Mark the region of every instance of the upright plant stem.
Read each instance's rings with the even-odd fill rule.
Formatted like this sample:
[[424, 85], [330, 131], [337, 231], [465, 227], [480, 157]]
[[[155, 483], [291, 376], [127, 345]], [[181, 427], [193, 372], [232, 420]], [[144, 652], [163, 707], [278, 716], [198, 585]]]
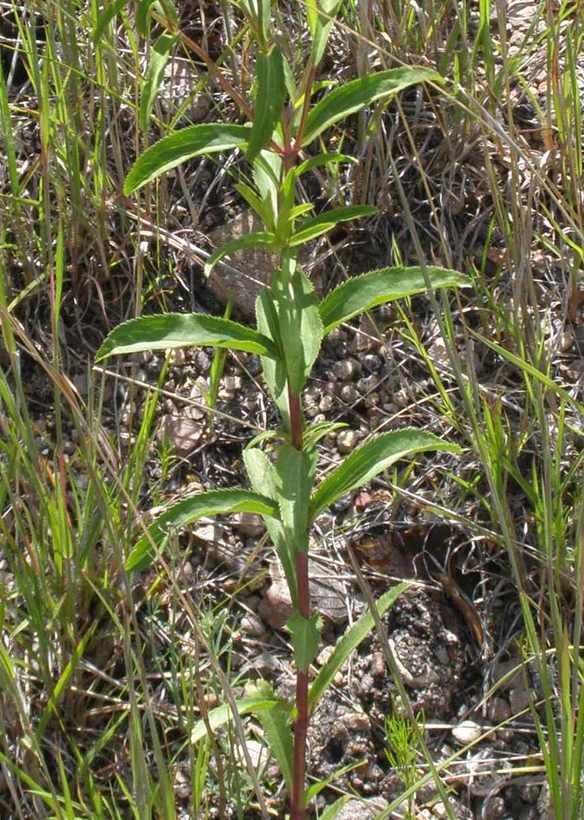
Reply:
[[[291, 820], [304, 820], [305, 816], [304, 800], [306, 743], [309, 718], [308, 695], [308, 670], [297, 670], [296, 684], [296, 705], [297, 715], [294, 730], [294, 745], [293, 780], [291, 806]], [[307, 552], [298, 551], [295, 556], [299, 614], [306, 619], [310, 619], [310, 606], [308, 556]], [[301, 397], [289, 390], [289, 407], [292, 446], [302, 451], [303, 441]]]

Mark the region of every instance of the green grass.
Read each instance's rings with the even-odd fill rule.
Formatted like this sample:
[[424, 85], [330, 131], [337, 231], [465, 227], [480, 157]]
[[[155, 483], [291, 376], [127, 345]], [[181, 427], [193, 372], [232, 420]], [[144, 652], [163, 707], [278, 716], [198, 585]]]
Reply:
[[[155, 101], [148, 130], [138, 125], [149, 39], [136, 32], [133, 4], [124, 5], [94, 42], [101, 11], [98, 3], [61, 1], [7, 9], [14, 26], [3, 33], [0, 84], [0, 133], [5, 160], [0, 178], [0, 313], [3, 343], [0, 370], [0, 767], [0, 815], [27, 818], [174, 818], [184, 805], [193, 817], [207, 817], [218, 808], [239, 817], [281, 813], [281, 782], [268, 767], [259, 775], [240, 749], [262, 733], [248, 716], [193, 747], [189, 740], [194, 727], [216, 703], [232, 702], [243, 686], [237, 637], [243, 608], [237, 591], [222, 589], [223, 576], [202, 582], [185, 572], [184, 541], [177, 537], [150, 575], [127, 577], [123, 562], [147, 523], [143, 513], [168, 499], [167, 479], [179, 470], [157, 435], [168, 365], [143, 389], [138, 361], [116, 379], [90, 364], [108, 327], [154, 306], [191, 310], [190, 260], [182, 256], [161, 235], [140, 235], [138, 217], [207, 250], [205, 219], [230, 197], [230, 169], [206, 160], [146, 188], [130, 201], [121, 196], [123, 180], [137, 153], [176, 125], [190, 122], [190, 101]], [[377, 204], [383, 211], [366, 238], [384, 264], [397, 264], [395, 248], [409, 264], [444, 264], [472, 275], [475, 291], [457, 303], [436, 296], [430, 299], [448, 357], [437, 361], [427, 347], [424, 322], [410, 304], [383, 334], [403, 379], [430, 378], [433, 383], [415, 403], [417, 424], [452, 435], [466, 448], [458, 474], [435, 476], [415, 468], [413, 490], [405, 491], [397, 474], [379, 482], [392, 492], [395, 515], [406, 501], [453, 519], [477, 549], [486, 591], [493, 574], [503, 579], [508, 632], [492, 631], [482, 659], [485, 668], [514, 641], [522, 644], [522, 665], [540, 680], [530, 695], [529, 715], [536, 739], [531, 759], [514, 764], [516, 776], [546, 777], [554, 817], [575, 820], [584, 812], [581, 778], [584, 726], [581, 644], [584, 581], [583, 379], [568, 372], [583, 348], [562, 351], [584, 258], [582, 178], [582, 10], [566, 3], [549, 19], [544, 3], [510, 43], [497, 5], [433, 2], [417, 10], [401, 1], [374, 5], [368, 17], [360, 4], [347, 2], [332, 42], [327, 80], [408, 62], [436, 67], [453, 81], [443, 96], [405, 96], [386, 113], [356, 120], [354, 132], [339, 133], [338, 148], [359, 154], [360, 164], [331, 178], [310, 181], [333, 204]], [[252, 62], [236, 8], [225, 2], [220, 21], [203, 20], [198, 33], [181, 21], [188, 38], [209, 45], [219, 73], [248, 99]], [[193, 95], [208, 94], [213, 119], [240, 122], [221, 82], [211, 79], [184, 38], [176, 52], [193, 70]], [[405, 795], [414, 805], [416, 792], [435, 776], [448, 785], [448, 768], [464, 750], [430, 768], [433, 734], [429, 728], [417, 738]], [[330, 246], [326, 273], [331, 285], [345, 276], [343, 256]], [[533, 111], [530, 125], [519, 123], [514, 106], [521, 92]], [[384, 411], [375, 423], [383, 428], [414, 410]], [[285, 27], [300, 26], [299, 11], [277, 10]], [[475, 603], [487, 620], [494, 613], [478, 592]], [[209, 402], [216, 432], [221, 436], [221, 412]], [[540, 79], [530, 75], [536, 56], [544, 68]], [[149, 475], [152, 460], [162, 465], [159, 477]], [[214, 190], [200, 210], [199, 191]], [[365, 237], [354, 232], [355, 254]], [[179, 777], [189, 784], [181, 798]], [[503, 686], [485, 678], [493, 692]]]

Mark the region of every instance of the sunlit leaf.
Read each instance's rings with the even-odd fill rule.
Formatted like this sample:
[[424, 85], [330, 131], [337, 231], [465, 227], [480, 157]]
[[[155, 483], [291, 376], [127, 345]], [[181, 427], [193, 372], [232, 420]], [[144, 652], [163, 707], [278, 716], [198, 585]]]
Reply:
[[379, 269], [350, 279], [340, 285], [325, 297], [320, 304], [320, 315], [327, 334], [337, 326], [362, 312], [384, 303], [426, 292], [426, 281], [430, 282], [432, 288], [437, 289], [448, 287], [470, 287], [471, 283], [469, 279], [456, 271], [434, 267], [425, 268], [427, 280], [422, 267], [403, 267], [399, 266]]
[[320, 484], [311, 499], [311, 516], [312, 520], [324, 509], [352, 490], [362, 486], [400, 459], [422, 452], [439, 450], [457, 453], [461, 452], [460, 448], [428, 432], [412, 428], [392, 431], [374, 437], [348, 455]]
[[273, 234], [266, 232], [249, 232], [215, 250], [205, 263], [204, 268], [204, 272], [205, 276], [209, 276], [213, 268], [218, 261], [224, 257], [239, 251], [257, 247], [270, 247], [274, 245], [275, 237]]
[[306, 146], [325, 130], [335, 123], [358, 111], [378, 100], [387, 99], [414, 84], [430, 81], [436, 83], [443, 82], [441, 76], [434, 71], [423, 67], [400, 67], [376, 73], [348, 82], [333, 90], [314, 106], [308, 116], [305, 130], [302, 136], [302, 145]]
[[369, 206], [347, 206], [330, 210], [304, 221], [292, 236], [289, 243], [291, 247], [295, 247], [327, 232], [340, 223], [367, 216], [373, 215], [377, 213], [377, 208]]
[[149, 526], [148, 533], [140, 539], [130, 553], [126, 562], [127, 572], [147, 569], [154, 557], [153, 551], [161, 544], [171, 531], [175, 531], [203, 517], [240, 512], [251, 513], [266, 516], [278, 517], [279, 511], [276, 503], [264, 495], [240, 489], [230, 489], [205, 492], [181, 500], [172, 505]]
[[307, 671], [318, 653], [320, 638], [320, 633], [322, 625], [320, 616], [316, 613], [309, 618], [303, 618], [297, 610], [287, 622], [287, 626], [291, 634], [291, 638], [294, 650], [294, 656], [297, 669], [301, 671]]
[[163, 72], [171, 53], [176, 37], [167, 33], [163, 33], [152, 47], [150, 54], [150, 60], [147, 71], [144, 85], [141, 96], [139, 114], [138, 118], [140, 127], [145, 131], [148, 127], [154, 102], [157, 93], [163, 76]]
[[162, 174], [189, 159], [207, 154], [217, 153], [236, 148], [245, 148], [250, 131], [247, 127], [233, 124], [214, 123], [210, 124], [197, 124], [175, 132], [157, 142], [141, 154], [131, 168], [124, 183], [124, 195], [129, 195], [147, 183], [152, 181]]
[[316, 455], [314, 451], [300, 451], [288, 444], [283, 444], [279, 446], [275, 467], [277, 482], [277, 497], [280, 509], [280, 517], [287, 543], [291, 546], [294, 552], [301, 551], [308, 552], [309, 499], [312, 489], [316, 467]]
[[[265, 453], [257, 447], [247, 447], [243, 452], [243, 458], [249, 480], [254, 491], [268, 497], [277, 504], [277, 475], [274, 467]], [[291, 596], [293, 604], [297, 603], [296, 576], [292, 547], [288, 542], [281, 520], [270, 515], [262, 516], [271, 540], [278, 554], [286, 579]]]
[[268, 357], [277, 356], [277, 352], [271, 340], [251, 328], [230, 320], [201, 313], [192, 314], [171, 314], [144, 316], [124, 322], [110, 332], [96, 354], [96, 362], [111, 355], [117, 355], [148, 350], [159, 350], [174, 349], [187, 346], [209, 346], [246, 351]]
[[[368, 609], [338, 641], [333, 652], [319, 671], [309, 690], [309, 704], [312, 712], [320, 699], [332, 682], [335, 676], [352, 653], [370, 633], [374, 626], [374, 617]], [[410, 585], [404, 582], [392, 587], [376, 601], [376, 606], [379, 616], [383, 615], [387, 610]]]
[[251, 163], [259, 153], [269, 142], [282, 113], [286, 96], [286, 87], [282, 54], [279, 48], [274, 46], [266, 53], [260, 52], [256, 59], [256, 70], [255, 75], [256, 85], [254, 117], [248, 142], [247, 155], [248, 159]]

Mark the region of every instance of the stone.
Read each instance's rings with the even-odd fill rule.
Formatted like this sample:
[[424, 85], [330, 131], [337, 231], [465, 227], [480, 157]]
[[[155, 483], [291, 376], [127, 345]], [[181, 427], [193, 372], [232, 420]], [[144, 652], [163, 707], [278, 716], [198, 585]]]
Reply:
[[452, 729], [452, 736], [462, 745], [466, 745], [479, 739], [483, 733], [483, 730], [481, 726], [472, 720], [464, 720], [457, 726]]
[[337, 446], [339, 453], [343, 455], [351, 453], [358, 445], [360, 438], [359, 434], [353, 430], [341, 430], [337, 435]]
[[[341, 624], [347, 619], [346, 594], [344, 582], [336, 579], [332, 574], [324, 575], [322, 567], [313, 558], [309, 560], [311, 608], [334, 624]], [[274, 629], [281, 629], [290, 617], [293, 611], [291, 599], [286, 580], [279, 564], [274, 561], [270, 567], [271, 585], [265, 592], [258, 611], [264, 622]]]
[[385, 799], [381, 798], [371, 798], [362, 800], [356, 799], [350, 799], [336, 815], [336, 820], [375, 820], [389, 805]]
[[264, 521], [260, 515], [252, 513], [239, 513], [234, 516], [235, 522], [235, 526], [241, 536], [255, 538], [262, 536], [265, 531]]
[[174, 413], [165, 416], [163, 426], [164, 431], [176, 454], [181, 457], [188, 456], [203, 440], [204, 429], [199, 419], [192, 417], [196, 415], [195, 408], [188, 408], [180, 414]]
[[353, 358], [345, 358], [336, 362], [333, 369], [334, 374], [342, 381], [349, 381], [357, 379], [361, 373], [361, 366], [357, 360]]

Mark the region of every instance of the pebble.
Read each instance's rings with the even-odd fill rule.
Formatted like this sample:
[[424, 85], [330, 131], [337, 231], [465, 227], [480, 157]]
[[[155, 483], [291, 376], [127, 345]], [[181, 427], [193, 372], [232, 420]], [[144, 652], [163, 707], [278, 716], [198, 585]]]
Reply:
[[452, 729], [452, 735], [461, 745], [465, 745], [479, 739], [483, 733], [483, 730], [479, 724], [471, 720], [464, 720], [457, 726]]
[[343, 385], [340, 391], [340, 398], [349, 405], [353, 404], [360, 399], [360, 395], [357, 389], [353, 384], [349, 383]]
[[511, 714], [511, 711], [509, 705], [505, 699], [495, 696], [490, 701], [487, 710], [488, 719], [495, 724], [501, 723], [509, 718]]
[[382, 798], [373, 798], [364, 800], [354, 799], [349, 800], [336, 815], [336, 820], [373, 820], [388, 807], [387, 801]]
[[357, 360], [352, 358], [345, 358], [336, 362], [333, 369], [336, 376], [342, 381], [350, 381], [358, 378], [361, 372], [361, 366]]
[[193, 412], [197, 408], [188, 408], [183, 413], [167, 415], [164, 420], [164, 429], [166, 434], [178, 456], [186, 456], [192, 452], [200, 443], [203, 437], [203, 428], [199, 420], [193, 417]]
[[241, 619], [241, 630], [249, 636], [260, 639], [266, 636], [266, 630], [260, 618], [252, 613], [248, 613]]
[[341, 717], [341, 722], [349, 732], [369, 733], [371, 730], [371, 725], [369, 717], [364, 712], [355, 712], [346, 714]]
[[360, 438], [358, 433], [353, 430], [341, 430], [337, 435], [337, 447], [340, 454], [349, 454], [357, 447]]
[[363, 366], [366, 371], [370, 373], [374, 373], [378, 372], [381, 368], [383, 364], [382, 360], [377, 355], [372, 353], [368, 353], [362, 357], [361, 361]]
[[194, 357], [194, 365], [200, 372], [204, 372], [208, 371], [211, 365], [211, 356], [205, 351], [200, 349], [195, 352]]
[[358, 391], [363, 395], [369, 393], [377, 387], [379, 383], [379, 378], [373, 374], [362, 378], [358, 380], [356, 386]]
[[320, 411], [323, 413], [327, 413], [331, 411], [334, 405], [334, 398], [332, 394], [327, 394], [322, 396], [318, 406]]
[[510, 707], [512, 714], [516, 715], [523, 711], [529, 707], [529, 692], [522, 686], [512, 688], [509, 694]]
[[236, 528], [240, 534], [246, 537], [260, 537], [265, 531], [265, 526], [262, 518], [260, 515], [252, 513], [239, 513], [234, 516]]

